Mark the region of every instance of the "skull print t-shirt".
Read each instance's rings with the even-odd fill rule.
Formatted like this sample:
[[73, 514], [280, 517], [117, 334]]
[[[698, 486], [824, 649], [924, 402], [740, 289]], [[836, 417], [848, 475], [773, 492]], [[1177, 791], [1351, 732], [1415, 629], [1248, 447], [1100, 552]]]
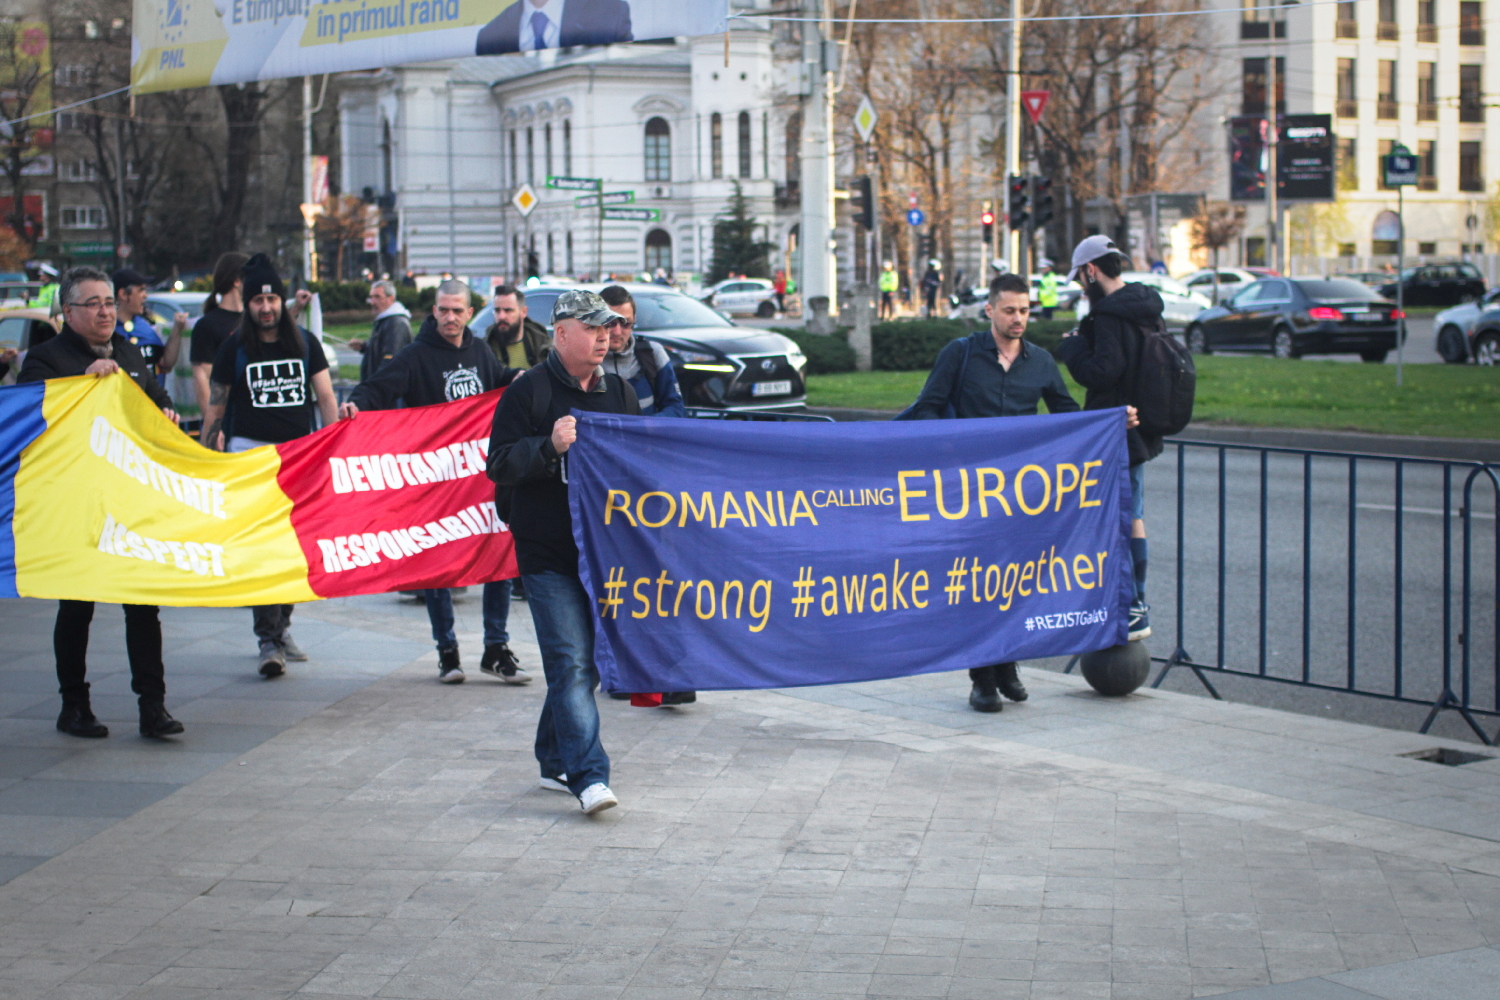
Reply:
[[310, 433], [314, 428], [315, 399], [311, 381], [315, 374], [328, 369], [328, 363], [320, 345], [303, 330], [303, 339], [308, 349], [304, 355], [290, 351], [279, 342], [259, 344], [261, 351], [253, 359], [248, 352], [241, 353], [241, 334], [237, 332], [224, 341], [216, 355], [211, 375], [212, 382], [231, 386], [224, 429], [226, 434], [271, 443], [282, 443]]

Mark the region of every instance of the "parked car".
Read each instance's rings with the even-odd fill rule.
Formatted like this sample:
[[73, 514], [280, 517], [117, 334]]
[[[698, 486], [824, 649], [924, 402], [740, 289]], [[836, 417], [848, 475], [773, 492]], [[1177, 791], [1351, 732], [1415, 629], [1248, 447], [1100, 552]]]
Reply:
[[1295, 358], [1307, 354], [1357, 353], [1367, 362], [1380, 363], [1396, 345], [1399, 320], [1403, 318], [1392, 302], [1362, 284], [1346, 279], [1274, 279], [1261, 280], [1240, 291], [1230, 302], [1203, 311], [1187, 329], [1187, 344], [1193, 352], [1206, 354], [1216, 350], [1267, 351], [1280, 358]]
[[202, 315], [203, 306], [208, 294], [201, 292], [148, 292], [146, 307], [148, 312], [154, 316], [159, 325], [164, 323], [169, 331], [176, 312], [185, 312], [190, 318], [190, 325]]
[[1263, 277], [1246, 268], [1225, 267], [1218, 269], [1218, 284], [1217, 301], [1215, 297], [1215, 269], [1205, 269], [1194, 272], [1180, 279], [1188, 289], [1203, 295], [1213, 304], [1230, 299], [1247, 285]]
[[1486, 310], [1477, 321], [1469, 342], [1469, 354], [1477, 364], [1488, 366], [1500, 364], [1500, 303], [1496, 303], [1496, 307]]
[[0, 309], [24, 308], [36, 297], [41, 287], [41, 283], [26, 281], [23, 274], [19, 280], [0, 280]]
[[1488, 291], [1480, 300], [1455, 306], [1439, 313], [1434, 317], [1435, 345], [1437, 351], [1447, 363], [1458, 364], [1466, 362], [1472, 355], [1472, 341], [1481, 318], [1487, 311], [1500, 307], [1500, 285]]
[[[636, 333], [646, 340], [658, 342], [665, 348], [677, 374], [686, 406], [737, 411], [803, 408], [806, 400], [805, 370], [808, 361], [795, 342], [781, 334], [736, 325], [713, 308], [670, 287], [639, 283], [620, 283], [631, 292], [636, 304]], [[558, 296], [570, 286], [600, 291], [604, 284], [540, 285], [525, 289], [529, 317], [550, 328], [551, 310]], [[494, 322], [489, 304], [471, 321], [470, 328], [482, 336]]]
[[1212, 305], [1211, 299], [1206, 295], [1190, 289], [1183, 283], [1166, 275], [1153, 272], [1122, 272], [1121, 277], [1124, 281], [1144, 284], [1157, 290], [1163, 301], [1163, 316], [1168, 330], [1182, 330], [1204, 310]]
[[1390, 271], [1362, 271], [1335, 274], [1334, 277], [1347, 279], [1356, 281], [1377, 290], [1391, 282], [1393, 275]]
[[703, 302], [730, 315], [752, 314], [762, 318], [771, 318], [777, 311], [773, 282], [765, 279], [739, 278], [723, 281], [709, 287], [702, 297]]
[[[1472, 264], [1456, 263], [1455, 264], [1425, 265], [1405, 269], [1401, 275], [1400, 282], [1404, 289], [1403, 304], [1407, 306], [1420, 305], [1440, 305], [1447, 306], [1479, 300], [1485, 293], [1485, 283], [1479, 271]], [[1378, 290], [1388, 299], [1395, 300], [1397, 296], [1397, 282], [1389, 279]]]
[[[21, 352], [22, 359], [26, 352], [55, 336], [58, 330], [50, 318], [48, 309], [19, 308], [0, 311], [0, 349], [15, 349]], [[19, 363], [14, 368], [19, 371]]]

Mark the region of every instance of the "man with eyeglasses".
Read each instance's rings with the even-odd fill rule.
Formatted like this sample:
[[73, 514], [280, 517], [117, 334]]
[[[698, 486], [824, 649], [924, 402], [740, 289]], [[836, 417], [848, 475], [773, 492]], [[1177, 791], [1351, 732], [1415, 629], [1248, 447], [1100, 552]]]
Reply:
[[[83, 375], [106, 376], [123, 371], [174, 423], [178, 420], [170, 399], [136, 346], [116, 329], [117, 315], [113, 283], [106, 273], [88, 266], [69, 270], [58, 288], [65, 324], [58, 335], [28, 352], [17, 382], [22, 383]], [[104, 738], [109, 731], [93, 714], [86, 675], [86, 655], [94, 602], [65, 600], [60, 602], [54, 632], [54, 651], [63, 707], [55, 728], [76, 737]], [[183, 726], [166, 711], [161, 628], [157, 606], [124, 605], [127, 650], [134, 692], [138, 697], [140, 734], [157, 738], [183, 733]]]

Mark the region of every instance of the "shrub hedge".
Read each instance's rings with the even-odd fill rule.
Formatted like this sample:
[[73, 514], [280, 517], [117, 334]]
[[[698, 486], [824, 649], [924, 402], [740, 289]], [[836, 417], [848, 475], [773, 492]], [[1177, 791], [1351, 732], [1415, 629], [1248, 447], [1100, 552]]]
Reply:
[[[901, 371], [930, 369], [941, 351], [950, 342], [974, 332], [983, 321], [936, 319], [916, 319], [879, 323], [872, 327], [872, 367], [876, 370]], [[827, 336], [811, 334], [799, 328], [779, 328], [775, 331], [794, 339], [808, 357], [808, 371], [811, 375], [853, 371], [855, 359], [853, 350], [847, 342], [847, 327]], [[1030, 323], [1025, 339], [1050, 351], [1055, 351], [1063, 333], [1076, 324], [1069, 316], [1048, 321], [1037, 319]]]

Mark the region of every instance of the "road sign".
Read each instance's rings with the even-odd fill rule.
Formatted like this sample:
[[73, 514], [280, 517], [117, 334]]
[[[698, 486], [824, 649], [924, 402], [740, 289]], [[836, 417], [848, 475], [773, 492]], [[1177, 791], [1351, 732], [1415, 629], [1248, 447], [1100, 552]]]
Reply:
[[[627, 191], [605, 192], [602, 196], [602, 200], [605, 205], [626, 204], [634, 202], [635, 198], [635, 191]], [[601, 195], [585, 195], [575, 197], [575, 208], [589, 208], [598, 207], [601, 199]]]
[[921, 209], [913, 207], [908, 212], [906, 216], [908, 223], [914, 227], [921, 226], [925, 221], [925, 214]]
[[1391, 153], [1381, 158], [1385, 183], [1386, 187], [1415, 186], [1418, 182], [1418, 172], [1419, 158], [1402, 145], [1398, 144]]
[[854, 116], [854, 124], [862, 142], [868, 143], [874, 128], [878, 120], [878, 115], [868, 96], [864, 96], [861, 101]]
[[1021, 91], [1021, 101], [1034, 125], [1038, 125], [1050, 95], [1050, 91], [1045, 90]]
[[657, 221], [660, 217], [659, 210], [651, 208], [605, 208], [602, 213], [605, 219], [623, 221]]
[[122, 260], [128, 260], [133, 251], [132, 245], [127, 243], [123, 243], [116, 247], [116, 255]]
[[586, 178], [555, 176], [549, 175], [545, 186], [551, 189], [597, 191], [602, 182], [600, 178]]
[[523, 216], [528, 216], [538, 203], [539, 199], [529, 184], [523, 183], [512, 198], [512, 202]]

